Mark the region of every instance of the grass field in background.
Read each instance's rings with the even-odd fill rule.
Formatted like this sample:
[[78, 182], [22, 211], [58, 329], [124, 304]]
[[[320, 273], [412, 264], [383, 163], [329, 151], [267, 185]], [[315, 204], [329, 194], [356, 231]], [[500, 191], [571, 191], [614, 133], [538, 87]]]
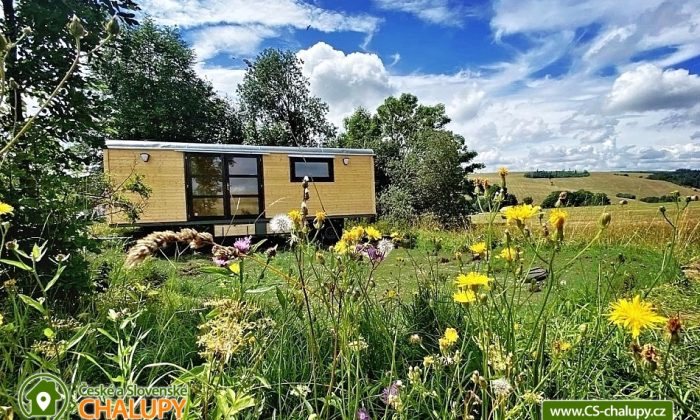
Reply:
[[[535, 204], [539, 204], [551, 191], [574, 190], [584, 189], [594, 192], [606, 193], [613, 203], [618, 201], [614, 194], [621, 193], [635, 194], [638, 199], [643, 197], [667, 195], [672, 191], [679, 191], [682, 196], [699, 194], [691, 188], [684, 187], [665, 181], [645, 179], [648, 174], [642, 173], [593, 172], [588, 177], [566, 178], [525, 178], [522, 172], [511, 172], [508, 177], [508, 188], [520, 201], [527, 196], [533, 197]], [[500, 183], [500, 176], [496, 173], [473, 174], [473, 177], [487, 178], [492, 184]], [[655, 208], [653, 204], [642, 203], [635, 200], [627, 200], [631, 203], [637, 203]]]

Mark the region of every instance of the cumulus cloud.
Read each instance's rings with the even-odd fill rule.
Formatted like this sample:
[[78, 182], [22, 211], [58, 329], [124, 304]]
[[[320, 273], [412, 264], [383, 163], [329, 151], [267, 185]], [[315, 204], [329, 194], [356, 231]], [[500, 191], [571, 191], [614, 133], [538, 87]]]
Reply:
[[686, 69], [672, 69], [664, 70], [652, 64], [643, 64], [635, 69], [622, 73], [615, 81], [607, 98], [607, 109], [614, 111], [644, 111], [690, 107], [700, 102], [700, 77], [689, 73]]
[[382, 61], [376, 54], [357, 52], [347, 54], [332, 47], [326, 43], [320, 42], [307, 49], [299, 51], [297, 55], [303, 62], [302, 72], [309, 78], [312, 93], [327, 102], [330, 106], [330, 116], [332, 121], [337, 124], [357, 107], [362, 106], [372, 110], [384, 99], [394, 93], [389, 80], [389, 75]]

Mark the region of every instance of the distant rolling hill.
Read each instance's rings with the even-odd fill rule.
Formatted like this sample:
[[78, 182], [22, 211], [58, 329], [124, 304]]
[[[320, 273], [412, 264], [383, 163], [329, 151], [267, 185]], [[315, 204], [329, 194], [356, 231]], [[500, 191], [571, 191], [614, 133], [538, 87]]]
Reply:
[[[666, 181], [653, 180], [645, 179], [648, 174], [624, 172], [628, 176], [622, 176], [622, 173], [614, 172], [591, 172], [589, 177], [543, 179], [525, 178], [522, 172], [512, 172], [508, 175], [507, 182], [509, 192], [514, 193], [519, 201], [528, 196], [532, 196], [536, 205], [540, 203], [551, 191], [574, 190], [583, 189], [595, 192], [602, 192], [607, 194], [613, 204], [620, 200], [614, 194], [621, 193], [627, 193], [637, 195], [637, 200], [628, 200], [630, 204], [637, 204], [639, 198], [649, 196], [656, 196], [665, 195], [672, 191], [679, 191], [681, 195], [696, 195], [700, 193], [690, 188], [677, 185]], [[483, 173], [481, 174], [472, 174], [471, 178], [478, 177], [487, 178], [492, 183], [500, 183], [500, 176], [496, 173]], [[650, 204], [639, 202], [640, 205], [658, 206], [660, 204]]]

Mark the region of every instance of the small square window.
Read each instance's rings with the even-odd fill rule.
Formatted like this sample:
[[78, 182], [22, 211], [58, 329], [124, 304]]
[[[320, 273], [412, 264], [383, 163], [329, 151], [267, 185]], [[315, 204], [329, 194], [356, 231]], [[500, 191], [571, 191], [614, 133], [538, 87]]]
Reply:
[[334, 182], [334, 158], [320, 158], [290, 157], [290, 178], [292, 182], [301, 182], [306, 175], [312, 182]]

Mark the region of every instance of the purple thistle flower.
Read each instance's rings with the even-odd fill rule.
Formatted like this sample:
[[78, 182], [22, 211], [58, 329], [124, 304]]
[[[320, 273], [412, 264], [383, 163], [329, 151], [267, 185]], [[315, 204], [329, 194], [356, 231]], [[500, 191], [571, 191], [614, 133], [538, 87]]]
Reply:
[[215, 264], [220, 267], [225, 267], [227, 266], [229, 262], [227, 259], [214, 257], [212, 259]]
[[250, 251], [251, 243], [251, 239], [252, 239], [249, 235], [249, 237], [239, 239], [235, 241], [233, 247], [238, 250], [239, 254], [246, 254]]
[[377, 263], [381, 262], [384, 258], [384, 255], [377, 250], [377, 248], [372, 245], [368, 245], [365, 249], [365, 253], [372, 263]]
[[399, 395], [400, 388], [402, 384], [401, 381], [394, 381], [390, 386], [384, 389], [382, 393], [380, 398], [384, 404], [390, 404], [390, 399], [392, 400]]
[[371, 417], [366, 408], [362, 407], [357, 412], [356, 416], [357, 420], [371, 420]]

